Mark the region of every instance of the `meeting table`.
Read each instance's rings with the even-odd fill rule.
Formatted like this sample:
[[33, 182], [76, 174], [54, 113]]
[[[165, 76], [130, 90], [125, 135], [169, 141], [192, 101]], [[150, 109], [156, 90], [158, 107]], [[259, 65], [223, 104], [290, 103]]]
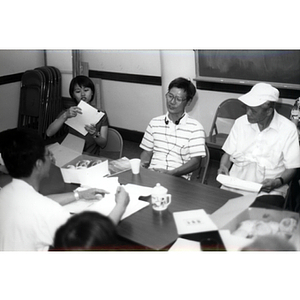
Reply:
[[[168, 250], [171, 245], [177, 240], [178, 236], [176, 225], [173, 215], [174, 212], [202, 209], [208, 214], [211, 214], [221, 207], [230, 199], [242, 196], [239, 194], [235, 193], [210, 186], [194, 181], [190, 181], [177, 177], [153, 171], [142, 167], [139, 174], [135, 175], [129, 169], [114, 175], [118, 177], [119, 183], [123, 185], [132, 184], [149, 187], [153, 187], [158, 183], [168, 189], [168, 193], [172, 195], [172, 202], [165, 211], [154, 211], [150, 204], [133, 214], [122, 220], [117, 227], [117, 232], [124, 250]], [[40, 188], [40, 192], [44, 195], [67, 192], [73, 191], [78, 185], [64, 182], [60, 168], [52, 164], [50, 171], [49, 177], [44, 179], [41, 183]], [[0, 186], [7, 184], [11, 179], [9, 175], [1, 174], [0, 179]], [[150, 194], [148, 197], [140, 197], [140, 200], [151, 202]], [[220, 240], [217, 232], [212, 233]]]

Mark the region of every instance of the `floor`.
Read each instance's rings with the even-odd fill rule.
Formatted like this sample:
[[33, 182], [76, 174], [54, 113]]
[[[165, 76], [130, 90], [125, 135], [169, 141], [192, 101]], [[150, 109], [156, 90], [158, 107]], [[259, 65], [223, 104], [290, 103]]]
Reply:
[[[132, 158], [136, 158], [140, 157], [142, 150], [143, 149], [139, 148], [139, 144], [131, 141], [124, 140], [123, 143], [123, 156], [124, 156], [130, 159]], [[217, 170], [219, 166], [219, 160], [217, 159], [211, 158], [206, 178], [207, 184], [212, 186], [219, 187], [220, 187], [220, 183], [216, 181], [217, 171]]]

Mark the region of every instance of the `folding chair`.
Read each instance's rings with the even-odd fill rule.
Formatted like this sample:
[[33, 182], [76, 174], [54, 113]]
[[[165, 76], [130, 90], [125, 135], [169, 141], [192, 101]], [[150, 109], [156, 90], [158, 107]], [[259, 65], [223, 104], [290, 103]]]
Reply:
[[100, 155], [103, 156], [111, 158], [120, 158], [122, 157], [123, 149], [123, 139], [119, 132], [118, 131], [114, 129], [109, 127], [108, 130], [108, 138], [106, 147], [101, 150]]
[[[235, 120], [246, 113], [246, 107], [239, 99], [231, 98], [224, 101], [219, 105], [215, 114], [209, 134], [206, 140], [207, 146], [210, 148], [221, 149], [226, 139]], [[221, 125], [217, 126], [221, 118], [223, 121], [227, 121], [228, 125], [227, 126]]]

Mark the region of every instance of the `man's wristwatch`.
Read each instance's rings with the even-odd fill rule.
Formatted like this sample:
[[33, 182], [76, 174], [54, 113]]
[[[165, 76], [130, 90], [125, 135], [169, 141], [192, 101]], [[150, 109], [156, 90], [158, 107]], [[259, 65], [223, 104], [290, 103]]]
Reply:
[[278, 177], [275, 179], [279, 179], [281, 183], [281, 185], [284, 185], [284, 181], [282, 177]]
[[75, 190], [73, 191], [74, 195], [76, 201], [80, 200], [80, 198], [79, 194], [77, 190]]

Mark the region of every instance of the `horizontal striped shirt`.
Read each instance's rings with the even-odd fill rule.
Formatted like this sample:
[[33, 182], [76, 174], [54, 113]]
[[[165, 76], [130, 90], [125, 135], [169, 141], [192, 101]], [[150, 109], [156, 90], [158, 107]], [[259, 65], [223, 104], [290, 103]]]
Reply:
[[[174, 124], [171, 120], [168, 119], [167, 115], [163, 115], [152, 119], [147, 128], [140, 146], [144, 150], [153, 152], [153, 154], [149, 168], [160, 168], [168, 170], [172, 170], [179, 167], [188, 162], [191, 158], [199, 156], [206, 156], [205, 147], [205, 133], [202, 125], [197, 120], [193, 119], [186, 113], [178, 125]], [[182, 177], [190, 179], [191, 174], [188, 174]]]

